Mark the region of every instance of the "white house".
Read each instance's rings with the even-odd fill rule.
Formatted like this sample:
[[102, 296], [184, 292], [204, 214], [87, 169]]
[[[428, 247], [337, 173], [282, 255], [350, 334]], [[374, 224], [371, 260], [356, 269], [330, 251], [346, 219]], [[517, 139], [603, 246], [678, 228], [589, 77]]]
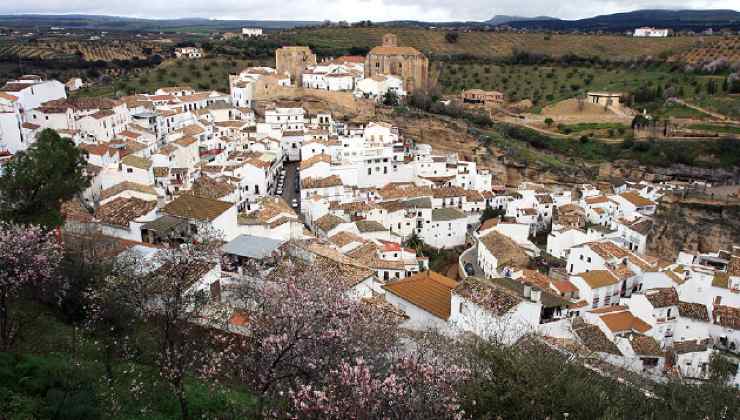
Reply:
[[529, 258], [521, 248], [510, 238], [495, 231], [493, 231], [479, 238], [477, 249], [478, 253], [477, 258], [478, 264], [483, 271], [486, 277], [490, 278], [511, 276], [513, 272], [525, 267], [529, 263]]

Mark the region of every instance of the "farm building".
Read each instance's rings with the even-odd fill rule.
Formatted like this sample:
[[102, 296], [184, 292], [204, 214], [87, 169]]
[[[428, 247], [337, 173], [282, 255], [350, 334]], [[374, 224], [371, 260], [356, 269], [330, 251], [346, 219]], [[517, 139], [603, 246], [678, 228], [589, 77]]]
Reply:
[[620, 105], [621, 93], [609, 92], [587, 92], [587, 101], [594, 104], [601, 105], [609, 107], [619, 107]]
[[463, 102], [470, 103], [478, 103], [486, 105], [497, 104], [503, 104], [505, 100], [503, 93], [496, 91], [486, 91], [479, 89], [471, 89], [465, 90], [461, 94]]

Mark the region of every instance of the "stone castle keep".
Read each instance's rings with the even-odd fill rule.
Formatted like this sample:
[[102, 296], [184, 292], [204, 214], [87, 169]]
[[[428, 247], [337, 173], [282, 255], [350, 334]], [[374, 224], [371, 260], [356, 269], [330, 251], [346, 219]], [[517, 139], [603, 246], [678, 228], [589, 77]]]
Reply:
[[426, 89], [428, 85], [428, 72], [429, 62], [427, 57], [419, 51], [412, 47], [406, 47], [398, 46], [397, 36], [393, 34], [386, 34], [383, 38], [382, 46], [378, 46], [373, 48], [366, 57], [364, 70], [366, 79], [378, 75], [394, 75], [400, 77], [404, 83], [404, 88], [408, 93], [418, 89]]
[[300, 86], [304, 69], [308, 66], [317, 64], [316, 55], [312, 53], [309, 47], [301, 46], [288, 46], [277, 49], [275, 53], [277, 73], [280, 75], [285, 74], [289, 74], [291, 79], [291, 84], [295, 86]]

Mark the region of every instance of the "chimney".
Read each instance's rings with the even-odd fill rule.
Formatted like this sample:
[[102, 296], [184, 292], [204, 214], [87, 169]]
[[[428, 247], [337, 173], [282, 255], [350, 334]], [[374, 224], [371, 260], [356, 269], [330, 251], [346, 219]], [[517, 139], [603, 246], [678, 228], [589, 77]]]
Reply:
[[714, 300], [714, 304], [715, 306], [720, 305], [721, 305], [721, 296], [716, 296]]
[[525, 298], [530, 298], [531, 296], [532, 291], [532, 287], [529, 285], [525, 284], [524, 286], [523, 293]]
[[539, 303], [541, 299], [541, 294], [542, 292], [538, 289], [532, 289], [531, 291], [531, 295], [530, 297], [532, 302]]

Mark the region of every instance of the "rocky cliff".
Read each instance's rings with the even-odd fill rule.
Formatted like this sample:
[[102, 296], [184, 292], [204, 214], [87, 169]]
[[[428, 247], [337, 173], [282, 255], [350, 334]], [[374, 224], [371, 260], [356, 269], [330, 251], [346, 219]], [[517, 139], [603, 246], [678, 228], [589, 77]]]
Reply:
[[666, 195], [661, 201], [655, 216], [653, 229], [649, 237], [648, 250], [649, 254], [673, 260], [681, 250], [685, 249], [702, 252], [715, 251], [719, 249], [731, 249], [732, 244], [740, 244], [740, 202], [731, 203], [697, 198], [680, 198]]

